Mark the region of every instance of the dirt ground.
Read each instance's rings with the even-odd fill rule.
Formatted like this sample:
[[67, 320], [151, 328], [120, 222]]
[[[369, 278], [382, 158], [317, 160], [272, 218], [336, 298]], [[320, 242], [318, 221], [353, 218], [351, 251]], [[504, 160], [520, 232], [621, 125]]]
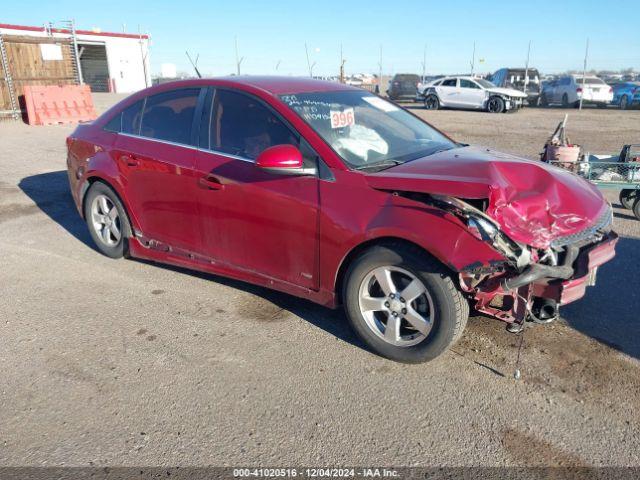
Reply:
[[[31, 127], [9, 122], [0, 123], [0, 358], [4, 373], [0, 394], [0, 466], [94, 466], [215, 465], [238, 466], [362, 465], [415, 466], [640, 466], [640, 222], [616, 205], [615, 226], [622, 237], [616, 258], [599, 271], [598, 285], [589, 289], [587, 297], [562, 310], [563, 319], [552, 325], [527, 328], [521, 350], [521, 380], [513, 379], [520, 337], [507, 333], [501, 322], [483, 317], [472, 318], [461, 342], [435, 362], [412, 366], [397, 364], [368, 353], [347, 328], [343, 313], [235, 281], [139, 261], [109, 259], [97, 253], [70, 199], [66, 178], [64, 137], [72, 131], [72, 126]], [[534, 158], [565, 112], [561, 109], [528, 109], [509, 115], [445, 111], [427, 112], [415, 107], [415, 112], [458, 140]], [[570, 138], [592, 152], [615, 152], [626, 142], [640, 143], [640, 112], [588, 109], [581, 112], [568, 109]], [[96, 95], [100, 110], [116, 101], [113, 95]], [[615, 191], [609, 197], [617, 205]]]

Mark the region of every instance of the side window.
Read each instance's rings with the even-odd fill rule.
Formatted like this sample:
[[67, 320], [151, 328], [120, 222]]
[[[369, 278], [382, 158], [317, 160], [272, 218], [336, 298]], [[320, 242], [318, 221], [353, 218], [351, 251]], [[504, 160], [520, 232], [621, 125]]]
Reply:
[[151, 138], [187, 145], [191, 144], [191, 135], [193, 120], [199, 94], [200, 88], [174, 90], [147, 97], [142, 118], [140, 135]]
[[458, 80], [454, 78], [452, 79], [447, 79], [442, 82], [442, 86], [447, 87], [456, 87], [457, 81]]
[[144, 100], [140, 100], [119, 113], [115, 116], [105, 125], [104, 129], [108, 131], [119, 133], [139, 134], [141, 116]]
[[289, 144], [299, 147], [299, 137], [292, 132], [273, 112], [256, 99], [244, 94], [226, 90], [217, 90], [214, 96], [208, 132], [210, 149], [255, 160], [262, 151], [272, 146], [282, 144]]
[[479, 89], [479, 87], [476, 83], [466, 79], [460, 79], [460, 87], [462, 88], [466, 88]]
[[138, 135], [140, 132], [140, 127], [142, 116], [142, 111], [144, 103], [144, 100], [140, 100], [142, 101], [137, 102], [126, 109], [122, 112], [121, 127], [121, 132], [126, 133]]

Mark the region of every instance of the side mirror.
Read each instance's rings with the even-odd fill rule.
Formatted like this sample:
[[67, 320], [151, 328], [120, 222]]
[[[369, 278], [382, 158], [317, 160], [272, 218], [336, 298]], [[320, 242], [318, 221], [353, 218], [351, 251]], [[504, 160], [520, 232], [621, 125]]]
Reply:
[[316, 175], [316, 168], [304, 168], [302, 154], [299, 149], [292, 145], [288, 144], [282, 144], [269, 147], [259, 154], [256, 160], [256, 166], [262, 169], [273, 173], [285, 175]]

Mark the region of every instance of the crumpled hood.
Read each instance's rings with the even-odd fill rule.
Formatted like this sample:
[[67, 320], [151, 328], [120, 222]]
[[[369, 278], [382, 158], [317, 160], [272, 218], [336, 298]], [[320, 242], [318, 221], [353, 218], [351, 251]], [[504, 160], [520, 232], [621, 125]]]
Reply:
[[501, 94], [513, 97], [520, 98], [526, 98], [527, 96], [524, 92], [514, 89], [510, 88], [506, 88], [496, 87], [497, 88], [493, 88], [487, 89], [488, 92]]
[[489, 204], [486, 213], [500, 224], [502, 230], [512, 239], [538, 248], [547, 248], [554, 239], [579, 232], [593, 225], [608, 208], [608, 204], [595, 186], [569, 172], [538, 161], [529, 160], [479, 147], [462, 147], [435, 154], [366, 176], [367, 181], [373, 188], [392, 191], [405, 191], [447, 195], [463, 199], [488, 199]]

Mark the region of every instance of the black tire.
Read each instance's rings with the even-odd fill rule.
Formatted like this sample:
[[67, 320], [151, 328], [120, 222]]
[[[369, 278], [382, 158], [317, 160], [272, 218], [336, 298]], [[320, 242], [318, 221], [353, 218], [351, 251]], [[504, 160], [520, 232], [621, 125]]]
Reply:
[[638, 197], [638, 190], [634, 189], [624, 189], [620, 191], [619, 200], [621, 204], [625, 209], [632, 210], [635, 202]]
[[565, 92], [562, 97], [562, 107], [565, 108], [569, 108], [569, 103], [567, 94]]
[[639, 221], [640, 219], [640, 197], [637, 197], [635, 201], [632, 209], [635, 216]]
[[620, 100], [619, 108], [622, 110], [624, 110], [628, 109], [629, 105], [628, 104], [628, 99], [627, 95], [623, 95]]
[[539, 98], [539, 105], [543, 107], [548, 107], [549, 105], [545, 94], [541, 94]]
[[505, 103], [503, 99], [497, 96], [489, 98], [487, 102], [487, 112], [492, 113], [503, 113], [505, 110]]
[[[460, 291], [456, 288], [451, 273], [445, 267], [419, 248], [401, 243], [390, 242], [387, 244], [373, 247], [362, 254], [351, 264], [346, 274], [342, 294], [347, 317], [354, 331], [373, 352], [395, 361], [406, 363], [418, 363], [432, 360], [444, 352], [461, 337], [469, 317], [469, 304]], [[434, 317], [431, 328], [426, 335], [419, 343], [409, 346], [397, 346], [387, 342], [372, 330], [361, 311], [359, 298], [361, 285], [372, 271], [380, 267], [394, 267], [402, 269], [410, 273], [422, 282], [432, 300]]]
[[436, 110], [440, 109], [440, 105], [439, 98], [434, 94], [430, 94], [425, 97], [424, 101], [424, 105], [425, 109], [432, 110]]
[[[131, 235], [131, 226], [125, 209], [117, 194], [110, 187], [104, 183], [97, 181], [91, 185], [85, 196], [84, 205], [84, 214], [89, 232], [98, 250], [105, 255], [111, 258], [120, 258], [128, 254], [128, 239]], [[118, 216], [113, 223], [117, 225], [120, 235], [116, 242], [114, 236], [110, 233], [110, 238], [114, 240], [113, 245], [109, 245], [101, 238], [92, 218], [92, 205], [98, 196], [107, 197], [111, 205], [116, 208]]]

